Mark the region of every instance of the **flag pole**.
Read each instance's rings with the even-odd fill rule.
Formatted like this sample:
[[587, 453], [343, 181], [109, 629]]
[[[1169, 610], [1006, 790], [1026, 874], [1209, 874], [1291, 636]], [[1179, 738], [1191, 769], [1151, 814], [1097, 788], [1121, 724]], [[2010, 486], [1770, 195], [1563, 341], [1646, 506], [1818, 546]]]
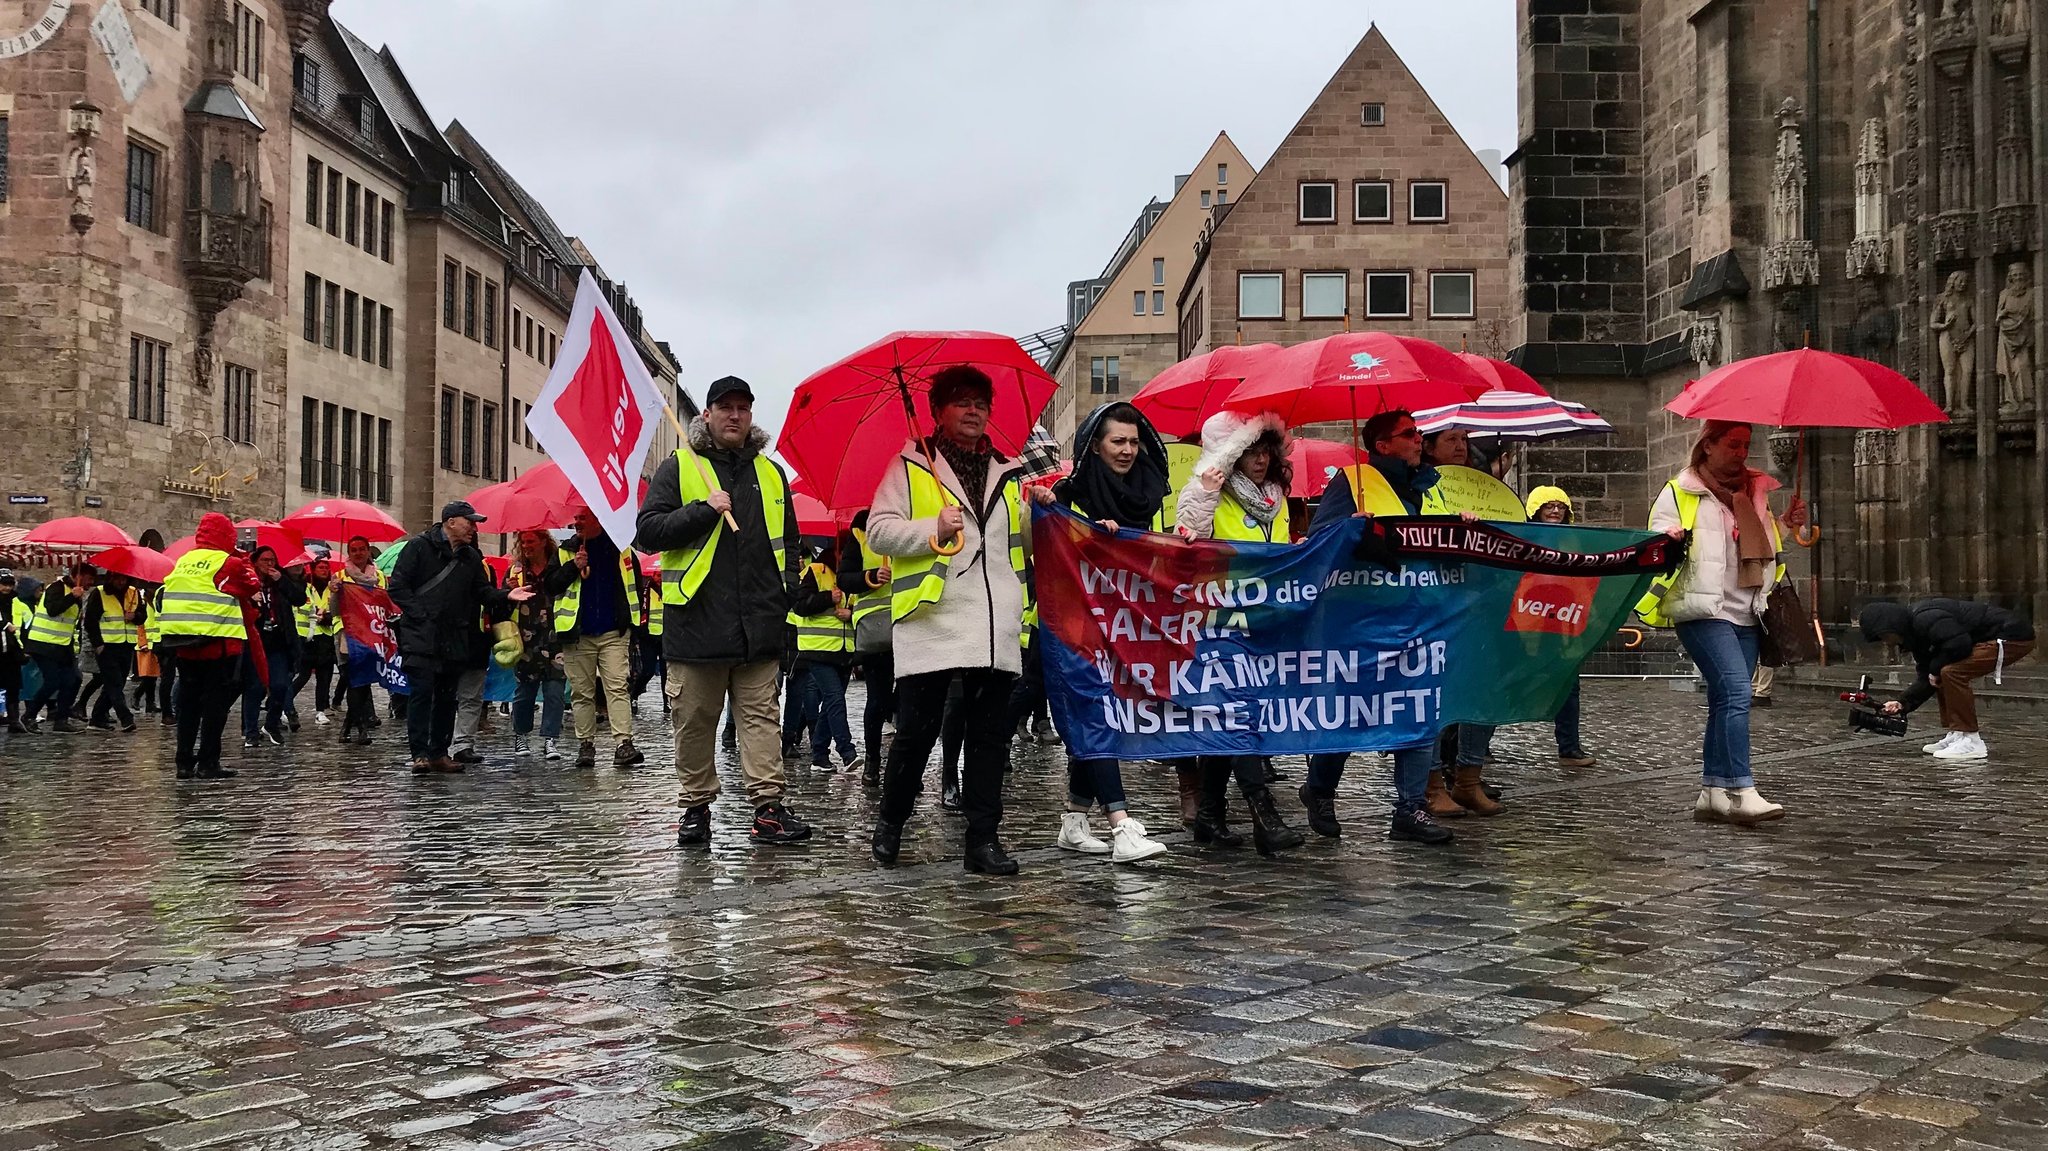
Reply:
[[[687, 456], [699, 471], [707, 486], [713, 491], [722, 491], [714, 474], [707, 463], [693, 449], [686, 430], [679, 420], [665, 395], [660, 395], [664, 413], [678, 437], [679, 452]], [[739, 532], [739, 527], [731, 512], [727, 510], [721, 514], [727, 526], [734, 533]]]

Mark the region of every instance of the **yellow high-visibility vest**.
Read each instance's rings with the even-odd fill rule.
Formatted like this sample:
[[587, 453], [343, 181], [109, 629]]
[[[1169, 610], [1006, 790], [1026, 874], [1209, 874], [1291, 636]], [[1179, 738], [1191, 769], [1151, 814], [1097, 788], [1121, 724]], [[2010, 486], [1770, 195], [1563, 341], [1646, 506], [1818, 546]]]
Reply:
[[[891, 602], [893, 620], [900, 622], [927, 604], [938, 602], [943, 594], [950, 557], [931, 554], [896, 558], [892, 561]], [[905, 459], [910, 502], [909, 517], [915, 520], [935, 518], [946, 506], [939, 480], [921, 465]], [[1005, 480], [1000, 494], [1007, 511], [1010, 563], [1021, 584], [1026, 577], [1026, 562], [1022, 533], [1023, 512], [1020, 486], [1014, 474]]]
[[[803, 616], [791, 610], [785, 620], [796, 629], [798, 654], [828, 654], [849, 653], [854, 650], [854, 625], [851, 619], [841, 621], [831, 608], [817, 615]], [[821, 564], [810, 565], [820, 592], [837, 589], [835, 574]]]
[[1212, 537], [1219, 540], [1251, 542], [1275, 542], [1286, 543], [1291, 541], [1288, 506], [1284, 498], [1280, 501], [1273, 519], [1269, 524], [1260, 524], [1226, 488], [1220, 494], [1212, 525]]
[[74, 601], [62, 611], [53, 616], [46, 610], [37, 610], [24, 637], [26, 641], [65, 647], [73, 646], [77, 637], [77, 630], [80, 617], [80, 603]]
[[239, 600], [218, 589], [215, 579], [229, 558], [228, 552], [196, 548], [180, 558], [162, 586], [161, 610], [158, 616], [158, 635], [163, 638], [183, 636], [247, 640], [247, 633]]
[[[635, 581], [636, 573], [635, 562], [629, 549], [621, 549], [619, 553], [619, 572], [622, 594], [622, 603], [631, 625], [638, 626], [646, 621]], [[568, 634], [576, 631], [580, 609], [580, 594], [584, 580], [578, 577], [555, 601], [553, 607], [554, 629], [557, 634]], [[574, 553], [565, 548], [560, 550], [560, 562], [565, 565], [574, 565]]]
[[[709, 573], [722, 535], [727, 534], [721, 521], [703, 539], [694, 544], [662, 552], [662, 603], [683, 606], [691, 601]], [[785, 531], [788, 495], [780, 469], [768, 458], [758, 455], [753, 459], [762, 499], [762, 515], [772, 545], [778, 579], [786, 566]], [[680, 501], [685, 504], [705, 500], [712, 490], [696, 460], [678, 448], [678, 476]]]
[[138, 636], [136, 625], [128, 621], [127, 616], [135, 599], [136, 593], [131, 589], [118, 598], [103, 590], [99, 591], [102, 613], [99, 626], [102, 645], [136, 644]]
[[[1646, 625], [1659, 628], [1669, 628], [1674, 626], [1664, 608], [1664, 600], [1671, 589], [1689, 568], [1690, 556], [1685, 562], [1670, 571], [1654, 577], [1646, 592], [1636, 605], [1636, 612]], [[1696, 524], [1701, 495], [1677, 486], [1676, 481], [1669, 481], [1666, 485], [1673, 495], [1681, 529], [1690, 533]], [[1783, 551], [1782, 536], [1776, 517], [1766, 515], [1775, 553]], [[1777, 581], [1782, 582], [1786, 575], [1786, 565], [1781, 562], [1777, 566]]]

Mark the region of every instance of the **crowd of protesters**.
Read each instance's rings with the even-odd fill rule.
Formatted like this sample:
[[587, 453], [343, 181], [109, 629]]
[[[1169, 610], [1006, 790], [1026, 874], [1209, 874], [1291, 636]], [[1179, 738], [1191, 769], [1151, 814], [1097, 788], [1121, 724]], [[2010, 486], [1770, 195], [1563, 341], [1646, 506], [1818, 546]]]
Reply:
[[[882, 866], [896, 864], [935, 750], [942, 758], [939, 809], [960, 815], [964, 866], [998, 876], [1019, 870], [1000, 838], [1013, 741], [1052, 736], [1037, 648], [1030, 531], [1033, 504], [1056, 504], [1105, 527], [1245, 543], [1289, 544], [1364, 512], [1368, 472], [1412, 514], [1464, 514], [1439, 487], [1439, 467], [1486, 465], [1463, 430], [1425, 436], [1407, 411], [1380, 412], [1362, 425], [1363, 465], [1334, 471], [1313, 506], [1292, 496], [1288, 429], [1278, 417], [1224, 412], [1205, 422], [1191, 479], [1172, 493], [1166, 444], [1137, 407], [1112, 401], [1080, 423], [1067, 476], [1050, 482], [997, 450], [987, 433], [994, 389], [981, 370], [960, 365], [935, 372], [925, 398], [935, 435], [905, 444], [867, 509], [822, 545], [800, 534], [786, 477], [753, 419], [753, 389], [735, 376], [714, 381], [682, 451], [656, 465], [631, 548], [621, 549], [587, 510], [567, 532], [519, 532], [500, 578], [477, 546], [487, 518], [459, 499], [382, 563], [365, 538], [345, 540], [340, 561], [318, 549], [285, 567], [271, 546], [246, 546], [227, 517], [209, 512], [160, 586], [79, 564], [37, 587], [0, 569], [0, 693], [10, 734], [138, 729], [137, 710], [175, 728], [178, 779], [222, 779], [225, 722], [239, 699], [244, 751], [290, 741], [308, 684], [316, 728], [340, 719], [340, 741], [368, 745], [387, 715], [399, 722], [413, 771], [449, 775], [484, 759], [477, 740], [495, 712], [510, 719], [512, 755], [558, 761], [571, 724], [577, 769], [639, 767], [634, 705], [657, 675], [671, 722], [682, 848], [711, 843], [720, 733], [735, 751], [756, 844], [796, 844], [813, 832], [789, 805], [788, 760], [859, 775], [878, 795], [870, 852]], [[1657, 497], [1650, 527], [1691, 538], [1686, 564], [1656, 582], [1637, 608], [1647, 623], [1673, 627], [1708, 688], [1698, 819], [1754, 824], [1783, 814], [1757, 791], [1749, 756], [1749, 714], [1766, 598], [1783, 576], [1783, 533], [1806, 522], [1798, 499], [1774, 515], [1769, 478], [1747, 466], [1750, 426], [1708, 421], [1685, 468]], [[1944, 759], [1984, 759], [1970, 682], [2029, 654], [2034, 632], [2021, 618], [1984, 605], [1935, 600], [1871, 606], [1861, 620], [1867, 637], [1911, 651], [1918, 675], [1893, 714], [1939, 696], [1946, 733], [1925, 750]], [[1391, 753], [1389, 837], [1431, 845], [1452, 840], [1446, 819], [1503, 814], [1498, 787], [1486, 779], [1494, 729], [1459, 723]], [[1276, 800], [1270, 759], [1240, 754], [1174, 762], [1181, 823], [1197, 846], [1241, 846], [1228, 814], [1233, 780], [1257, 852], [1274, 855], [1305, 842]], [[1132, 864], [1167, 851], [1132, 807], [1118, 759], [1069, 757], [1057, 847]], [[404, 686], [380, 708], [343, 630], [341, 596], [381, 588], [395, 605]], [[1336, 796], [1351, 755], [1313, 754], [1296, 795], [1311, 834], [1343, 835]], [[1559, 765], [1589, 768], [1575, 686], [1553, 723]], [[1526, 497], [1530, 521], [1573, 523], [1570, 495], [1541, 486]], [[494, 661], [511, 686], [487, 703]], [[848, 697], [856, 674], [865, 688], [857, 722]], [[642, 556], [659, 557], [659, 577], [643, 575]]]

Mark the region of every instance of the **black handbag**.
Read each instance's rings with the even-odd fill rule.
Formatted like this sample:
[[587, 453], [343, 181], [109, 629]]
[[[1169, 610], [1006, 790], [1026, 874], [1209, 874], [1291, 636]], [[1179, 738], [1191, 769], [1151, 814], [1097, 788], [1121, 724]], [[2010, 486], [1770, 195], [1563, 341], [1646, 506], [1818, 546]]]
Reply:
[[1784, 667], [1816, 662], [1822, 653], [1810, 619], [1792, 586], [1782, 581], [1772, 589], [1760, 614], [1761, 626], [1758, 649], [1759, 663], [1772, 668]]

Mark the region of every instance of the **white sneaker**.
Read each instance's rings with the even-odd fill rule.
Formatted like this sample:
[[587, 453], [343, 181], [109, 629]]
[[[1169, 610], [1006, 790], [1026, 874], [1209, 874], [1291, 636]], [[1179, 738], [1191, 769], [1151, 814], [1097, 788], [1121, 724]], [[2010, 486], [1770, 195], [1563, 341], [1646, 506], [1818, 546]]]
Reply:
[[1957, 740], [1933, 754], [1935, 758], [1946, 761], [1982, 761], [1988, 759], [1988, 750], [1979, 733], [1959, 733]]
[[1063, 849], [1094, 855], [1110, 854], [1111, 847], [1091, 834], [1086, 813], [1066, 812], [1061, 815], [1061, 828], [1056, 845]]
[[883, 735], [892, 737], [897, 734], [896, 722], [892, 719], [885, 721], [882, 730]]
[[316, 711], [314, 714], [314, 722], [316, 726], [327, 726], [331, 723], [327, 711]]
[[1729, 819], [1730, 805], [1728, 789], [1717, 787], [1702, 787], [1695, 804], [1694, 817], [1698, 821], [1725, 822]]
[[1751, 825], [1781, 818], [1784, 812], [1783, 806], [1768, 801], [1762, 797], [1755, 787], [1728, 789], [1727, 794], [1729, 805], [1728, 819], [1732, 822], [1745, 825]]
[[1165, 845], [1148, 838], [1144, 826], [1135, 818], [1128, 818], [1114, 826], [1112, 837], [1114, 842], [1113, 863], [1132, 863], [1158, 855], [1168, 850]]
[[1924, 745], [1921, 750], [1926, 754], [1933, 755], [1938, 753], [1952, 744], [1960, 737], [1962, 733], [1947, 730], [1940, 739], [1931, 743]]
[[528, 756], [531, 752], [531, 743], [528, 736], [515, 734], [513, 738], [513, 753], [517, 756]]
[[544, 758], [551, 761], [558, 760], [562, 758], [558, 739], [551, 738], [544, 740]]

